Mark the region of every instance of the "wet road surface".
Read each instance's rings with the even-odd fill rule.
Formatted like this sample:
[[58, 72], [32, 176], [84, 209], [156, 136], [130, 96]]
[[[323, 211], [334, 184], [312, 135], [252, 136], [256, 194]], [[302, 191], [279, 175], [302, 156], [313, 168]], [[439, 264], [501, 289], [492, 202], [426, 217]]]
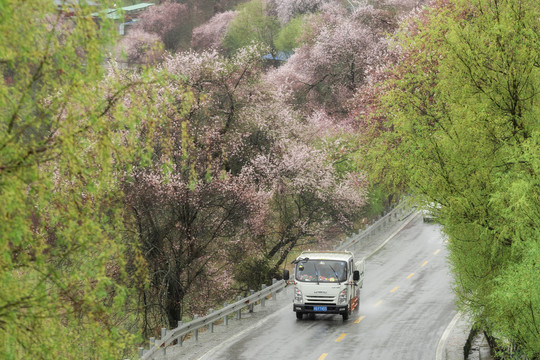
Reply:
[[438, 341], [455, 314], [454, 297], [451, 291], [451, 279], [446, 258], [445, 242], [436, 223], [422, 223], [422, 217], [418, 216], [379, 251], [366, 261], [366, 274], [360, 296], [360, 307], [358, 312], [354, 312], [348, 321], [343, 321], [340, 315], [317, 315], [309, 317], [305, 315], [303, 320], [297, 320], [291, 305], [280, 310], [261, 326], [230, 343], [223, 346], [211, 355], [211, 359], [296, 359], [330, 360], [335, 359], [371, 359], [434, 360]]

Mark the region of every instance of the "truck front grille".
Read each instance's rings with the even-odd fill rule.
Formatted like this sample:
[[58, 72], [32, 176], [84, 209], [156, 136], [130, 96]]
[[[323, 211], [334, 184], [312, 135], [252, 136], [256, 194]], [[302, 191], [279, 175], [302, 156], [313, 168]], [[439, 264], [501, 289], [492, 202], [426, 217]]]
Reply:
[[306, 296], [306, 304], [315, 305], [321, 304], [324, 305], [326, 304], [331, 305], [335, 305], [335, 297], [333, 296], [315, 296], [309, 295], [311, 296]]

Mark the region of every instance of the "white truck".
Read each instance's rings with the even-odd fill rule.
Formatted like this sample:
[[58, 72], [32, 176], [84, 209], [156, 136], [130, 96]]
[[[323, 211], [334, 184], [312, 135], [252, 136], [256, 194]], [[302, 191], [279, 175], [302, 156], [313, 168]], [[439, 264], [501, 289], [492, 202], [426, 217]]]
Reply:
[[353, 252], [348, 251], [304, 251], [291, 263], [295, 264], [292, 280], [288, 270], [284, 270], [283, 279], [294, 286], [293, 310], [296, 314], [297, 319], [302, 319], [304, 314], [312, 313], [333, 314], [341, 314], [344, 320], [348, 319], [351, 312], [359, 308], [360, 301], [359, 296], [364, 276], [364, 260], [355, 263]]

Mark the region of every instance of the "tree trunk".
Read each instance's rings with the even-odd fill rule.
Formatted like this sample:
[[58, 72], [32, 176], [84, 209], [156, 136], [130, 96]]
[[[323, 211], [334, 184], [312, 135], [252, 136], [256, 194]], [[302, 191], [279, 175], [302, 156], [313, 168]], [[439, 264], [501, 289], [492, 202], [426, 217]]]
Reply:
[[174, 280], [168, 283], [167, 296], [165, 304], [165, 309], [170, 329], [174, 329], [178, 326], [178, 322], [182, 320], [182, 300], [184, 295], [182, 290], [180, 287], [178, 282]]
[[288, 255], [292, 250], [296, 244], [298, 239], [299, 238], [295, 238], [295, 239], [291, 241], [287, 249], [283, 252], [278, 261], [274, 266], [272, 269], [271, 274], [275, 274], [277, 273], [279, 268], [283, 263], [286, 259]]

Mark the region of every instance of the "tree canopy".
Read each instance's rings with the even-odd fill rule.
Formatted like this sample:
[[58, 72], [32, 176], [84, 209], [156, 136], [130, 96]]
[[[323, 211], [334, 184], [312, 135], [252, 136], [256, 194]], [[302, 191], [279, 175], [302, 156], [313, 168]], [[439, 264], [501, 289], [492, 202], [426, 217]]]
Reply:
[[[2, 358], [91, 358], [120, 359], [137, 340], [137, 334], [153, 335], [165, 322], [174, 327], [185, 314], [201, 313], [210, 305], [270, 280], [296, 247], [329, 244], [337, 232], [348, 233], [366, 210], [367, 189], [374, 188], [370, 197], [383, 199], [390, 191], [413, 192], [425, 203], [440, 203], [440, 219], [449, 240], [450, 256], [460, 306], [471, 310], [478, 326], [486, 330], [493, 344], [511, 343], [513, 349], [532, 358], [539, 356], [539, 179], [540, 6], [536, 0], [436, 0], [432, 7], [414, 13], [393, 40], [386, 37], [397, 29], [399, 16], [417, 5], [417, 1], [399, 0], [370, 5], [354, 1], [254, 0], [219, 15], [193, 32], [192, 45], [203, 52], [164, 53], [163, 47], [175, 52], [184, 25], [176, 21], [196, 12], [193, 0], [181, 4], [166, 2], [141, 16], [142, 21], [121, 41], [134, 68], [120, 69], [105, 58], [115, 41], [116, 26], [88, 5], [57, 7], [50, 0], [4, 1], [0, 5], [0, 71], [0, 337]], [[286, 64], [269, 71], [261, 59], [269, 51], [297, 49]], [[237, 0], [218, 0], [203, 4], [208, 13], [232, 7]]]
[[538, 177], [540, 162], [540, 107], [540, 23], [540, 4], [535, 0], [507, 0], [499, 1], [479, 0], [475, 1], [437, 2], [432, 10], [426, 10], [417, 21], [409, 23], [398, 43], [402, 50], [388, 82], [380, 112], [386, 115], [386, 132], [375, 141], [380, 145], [371, 150], [372, 159], [383, 166], [378, 174], [390, 182], [398, 182], [423, 197], [424, 201], [441, 203], [440, 218], [449, 240], [450, 257], [459, 304], [471, 311], [478, 326], [487, 331], [492, 345], [501, 340], [509, 341], [530, 359], [540, 355], [540, 336], [538, 319], [540, 314], [540, 276], [538, 260], [540, 245], [540, 181]]
[[127, 120], [122, 124], [110, 121], [118, 88], [102, 83], [104, 56], [115, 31], [111, 23], [102, 18], [99, 28], [90, 14], [97, 10], [88, 6], [67, 5], [59, 11], [52, 1], [38, 0], [21, 2], [8, 0], [2, 2], [0, 14], [0, 102], [0, 292], [0, 357], [7, 359], [32, 358], [38, 359], [89, 358], [89, 354], [101, 358], [119, 358], [134, 338], [117, 324], [125, 315], [128, 291], [125, 285], [123, 247], [120, 242], [122, 211], [117, 207], [118, 195], [113, 175], [117, 162], [128, 154], [118, 141], [116, 129], [130, 126]]
[[229, 53], [233, 53], [243, 47], [251, 45], [253, 43], [264, 44], [273, 52], [275, 51], [274, 38], [280, 29], [280, 25], [276, 18], [267, 14], [267, 3], [263, 0], [253, 0], [237, 7], [238, 13], [228, 26], [223, 42], [223, 46]]

